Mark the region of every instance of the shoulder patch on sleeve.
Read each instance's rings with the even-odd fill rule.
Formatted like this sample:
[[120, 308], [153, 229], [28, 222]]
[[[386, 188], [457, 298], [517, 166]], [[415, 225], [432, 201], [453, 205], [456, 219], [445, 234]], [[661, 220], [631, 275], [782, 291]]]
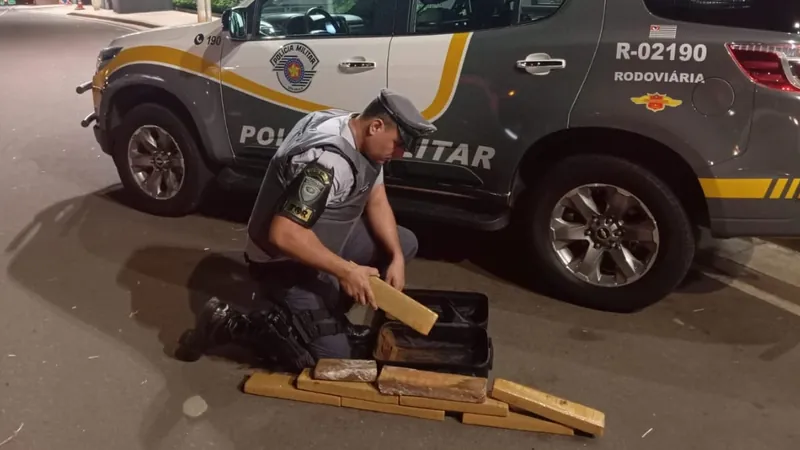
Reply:
[[329, 193], [333, 185], [334, 171], [314, 162], [306, 165], [291, 182], [285, 191], [282, 206], [277, 213], [305, 227], [309, 228], [313, 226], [322, 214], [325, 208]]
[[325, 192], [326, 188], [332, 184], [333, 178], [333, 174], [325, 168], [312, 163], [305, 168], [302, 173], [302, 181], [300, 187], [300, 199], [305, 203], [315, 203]]

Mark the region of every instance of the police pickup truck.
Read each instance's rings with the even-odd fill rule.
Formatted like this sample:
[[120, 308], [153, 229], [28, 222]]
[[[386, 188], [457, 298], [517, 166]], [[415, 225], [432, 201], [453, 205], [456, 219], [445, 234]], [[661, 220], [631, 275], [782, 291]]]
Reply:
[[385, 180], [396, 211], [463, 227], [495, 231], [514, 223], [520, 246], [507, 252], [528, 266], [532, 277], [546, 278], [571, 301], [606, 310], [633, 311], [658, 301], [673, 290], [687, 273], [695, 253], [697, 227], [708, 227], [715, 237], [798, 235], [800, 222], [800, 2], [794, 0], [245, 0], [213, 22], [145, 31], [120, 37], [99, 53], [95, 77], [77, 90], [92, 92], [94, 110], [81, 124], [92, 127], [103, 150], [113, 158], [123, 185], [137, 198], [137, 207], [156, 215], [181, 215], [193, 212], [212, 183], [258, 185], [272, 154], [295, 122], [310, 111], [332, 107], [360, 111], [384, 86], [405, 94], [439, 130], [385, 168]]

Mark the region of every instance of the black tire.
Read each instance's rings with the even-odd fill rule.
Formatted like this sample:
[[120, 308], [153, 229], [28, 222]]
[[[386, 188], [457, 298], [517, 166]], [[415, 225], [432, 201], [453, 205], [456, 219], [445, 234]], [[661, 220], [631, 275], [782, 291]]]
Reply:
[[[198, 144], [186, 124], [171, 110], [158, 104], [146, 103], [132, 108], [122, 119], [122, 123], [115, 132], [113, 157], [121, 182], [131, 196], [132, 206], [144, 212], [159, 216], [183, 216], [195, 212], [205, 197], [214, 176], [206, 164]], [[136, 130], [145, 125], [152, 125], [160, 127], [170, 134], [179, 147], [183, 156], [185, 170], [183, 184], [176, 195], [168, 199], [155, 199], [144, 193], [133, 177], [127, 159], [128, 145], [131, 137]]]
[[[680, 202], [667, 185], [645, 168], [620, 158], [600, 155], [579, 155], [565, 159], [548, 170], [546, 175], [535, 185], [522, 206], [523, 210], [522, 230], [531, 249], [535, 262], [531, 275], [550, 283], [558, 295], [564, 295], [564, 300], [584, 306], [600, 310], [624, 313], [638, 311], [659, 301], [672, 292], [686, 276], [693, 261], [696, 243], [692, 224]], [[626, 190], [639, 198], [650, 211], [658, 224], [660, 245], [658, 253], [649, 271], [639, 279], [627, 285], [616, 287], [603, 287], [590, 284], [579, 279], [566, 269], [552, 248], [549, 230], [551, 214], [561, 197], [574, 188], [590, 183], [603, 183], [613, 185]]]

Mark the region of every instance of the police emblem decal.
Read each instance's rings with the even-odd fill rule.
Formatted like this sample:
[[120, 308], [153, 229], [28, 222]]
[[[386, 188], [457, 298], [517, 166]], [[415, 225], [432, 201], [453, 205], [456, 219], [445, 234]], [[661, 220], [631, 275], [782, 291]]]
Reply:
[[305, 44], [298, 42], [293, 42], [284, 45], [271, 57], [270, 62], [279, 82], [284, 89], [293, 93], [300, 93], [308, 89], [316, 72], [315, 69], [319, 62], [319, 60], [314, 52]]
[[320, 180], [307, 176], [305, 176], [301, 184], [300, 193], [300, 197], [303, 202], [307, 204], [310, 204], [316, 201], [321, 194], [325, 186]]

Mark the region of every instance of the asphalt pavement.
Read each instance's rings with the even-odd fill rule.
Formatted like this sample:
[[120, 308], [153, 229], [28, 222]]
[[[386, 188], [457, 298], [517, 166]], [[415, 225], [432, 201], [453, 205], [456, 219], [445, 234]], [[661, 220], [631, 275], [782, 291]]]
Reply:
[[[246, 302], [253, 292], [240, 257], [250, 198], [223, 198], [213, 202], [202, 215], [176, 219], [152, 217], [127, 208], [112, 161], [100, 151], [91, 132], [78, 124], [91, 110], [91, 97], [76, 95], [73, 87], [91, 78], [97, 52], [114, 37], [131, 31], [120, 26], [31, 10], [0, 8], [0, 341], [0, 446], [2, 450], [99, 449], [377, 449], [521, 449], [786, 450], [798, 448], [800, 409], [800, 317], [697, 273], [670, 298], [638, 314], [622, 315], [586, 310], [548, 297], [503, 256], [492, 252], [504, 235], [481, 235], [427, 225], [410, 224], [420, 237], [423, 254], [408, 267], [408, 282], [421, 287], [482, 291], [491, 296], [490, 330], [495, 350], [493, 376], [504, 377], [605, 411], [607, 434], [600, 438], [552, 436], [463, 425], [453, 418], [440, 422], [250, 396], [240, 392], [240, 380], [249, 372], [247, 355], [231, 353], [185, 364], [170, 356], [179, 335], [193, 323], [193, 309], [211, 296]], [[197, 419], [184, 414], [185, 401], [199, 395], [207, 407]]]

